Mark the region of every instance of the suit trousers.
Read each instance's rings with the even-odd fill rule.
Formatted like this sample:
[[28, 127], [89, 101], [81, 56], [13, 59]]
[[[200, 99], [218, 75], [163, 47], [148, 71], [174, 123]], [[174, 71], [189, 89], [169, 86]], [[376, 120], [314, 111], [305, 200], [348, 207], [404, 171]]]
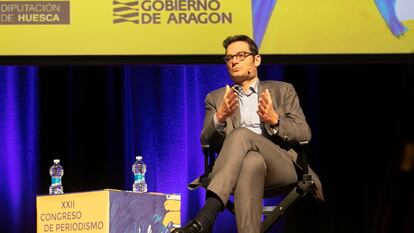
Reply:
[[292, 159], [287, 155], [293, 151], [286, 151], [263, 136], [257, 134], [246, 128], [236, 128], [225, 139], [221, 150], [212, 171], [210, 183], [207, 189], [213, 192], [220, 197], [225, 206], [231, 194], [234, 194], [235, 212], [238, 232], [256, 233], [260, 231], [262, 212], [262, 201], [264, 194], [264, 188], [267, 186], [280, 187], [296, 183], [298, 179], [297, 174]]

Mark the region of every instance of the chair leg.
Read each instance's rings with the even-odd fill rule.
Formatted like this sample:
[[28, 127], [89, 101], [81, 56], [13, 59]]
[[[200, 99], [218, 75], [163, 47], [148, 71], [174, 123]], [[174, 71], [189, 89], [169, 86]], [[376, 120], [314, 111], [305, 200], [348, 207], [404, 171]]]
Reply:
[[281, 202], [265, 219], [262, 223], [261, 226], [261, 233], [263, 233], [267, 231], [284, 213], [292, 204], [300, 198], [304, 196], [309, 191], [314, 183], [311, 179], [307, 181], [300, 181], [297, 186], [294, 187], [289, 193]]

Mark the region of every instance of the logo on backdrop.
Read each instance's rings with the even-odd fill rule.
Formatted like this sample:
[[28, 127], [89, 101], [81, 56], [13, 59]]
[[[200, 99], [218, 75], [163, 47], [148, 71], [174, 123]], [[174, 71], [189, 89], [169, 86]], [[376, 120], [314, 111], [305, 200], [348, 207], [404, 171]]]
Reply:
[[8, 1], [0, 0], [0, 25], [9, 25], [42, 24], [70, 24], [70, 6], [68, 0], [64, 1]]
[[133, 1], [129, 0], [113, 0], [113, 24], [123, 23], [146, 24], [232, 24], [233, 20], [232, 12], [221, 12], [221, 2], [226, 0], [145, 0], [137, 0]]

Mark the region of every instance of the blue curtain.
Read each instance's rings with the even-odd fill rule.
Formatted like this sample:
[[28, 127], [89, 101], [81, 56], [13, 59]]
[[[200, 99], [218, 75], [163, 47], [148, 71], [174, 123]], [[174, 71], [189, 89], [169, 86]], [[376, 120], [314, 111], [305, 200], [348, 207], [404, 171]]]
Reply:
[[39, 154], [38, 147], [39, 128], [38, 119], [38, 77], [36, 67], [20, 67], [0, 66], [0, 185], [1, 189], [0, 194], [0, 225], [3, 232], [17, 233], [18, 232], [34, 232], [36, 211], [35, 213], [35, 197], [37, 189], [38, 173], [37, 167]]
[[[203, 172], [202, 157], [199, 140], [204, 116], [204, 98], [209, 91], [231, 83], [224, 65], [183, 65], [129, 66], [82, 67], [0, 66], [0, 231], [14, 233], [34, 233], [36, 229], [36, 215], [35, 196], [41, 194], [47, 194], [50, 181], [48, 170], [53, 159], [58, 153], [65, 169], [63, 184], [66, 193], [111, 188], [131, 190], [133, 178], [131, 168], [135, 154], [141, 154], [148, 165], [147, 181], [150, 191], [166, 193], [178, 193], [182, 195], [182, 223], [184, 224], [196, 214], [204, 202], [204, 190], [188, 191], [187, 184]], [[371, 216], [377, 215], [386, 216], [388, 188], [383, 182], [395, 183], [391, 170], [396, 169], [399, 159], [399, 144], [413, 141], [414, 124], [413, 101], [413, 64], [380, 64], [380, 65], [262, 65], [259, 70], [260, 79], [286, 80], [294, 85], [313, 133], [310, 162], [313, 169], [317, 171], [324, 185], [327, 202], [323, 207], [311, 202], [303, 202], [291, 211], [272, 232], [351, 232], [360, 231], [369, 232], [381, 224]], [[214, 232], [235, 232], [235, 219], [227, 210], [218, 217]], [[357, 213], [348, 207], [356, 203], [360, 209]], [[361, 196], [351, 193], [349, 187], [360, 192]], [[384, 107], [391, 111], [384, 120]], [[372, 193], [385, 193], [376, 198], [372, 198]], [[352, 139], [352, 145], [345, 143]]]

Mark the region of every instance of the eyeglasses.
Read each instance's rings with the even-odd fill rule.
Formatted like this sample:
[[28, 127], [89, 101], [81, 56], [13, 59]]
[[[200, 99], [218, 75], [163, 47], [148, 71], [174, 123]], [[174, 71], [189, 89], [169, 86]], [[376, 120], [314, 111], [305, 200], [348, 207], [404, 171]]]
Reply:
[[242, 61], [246, 59], [246, 57], [251, 56], [249, 55], [254, 55], [254, 54], [247, 52], [240, 52], [235, 55], [228, 55], [223, 57], [223, 60], [227, 63], [233, 60], [233, 58], [236, 58], [236, 61]]

